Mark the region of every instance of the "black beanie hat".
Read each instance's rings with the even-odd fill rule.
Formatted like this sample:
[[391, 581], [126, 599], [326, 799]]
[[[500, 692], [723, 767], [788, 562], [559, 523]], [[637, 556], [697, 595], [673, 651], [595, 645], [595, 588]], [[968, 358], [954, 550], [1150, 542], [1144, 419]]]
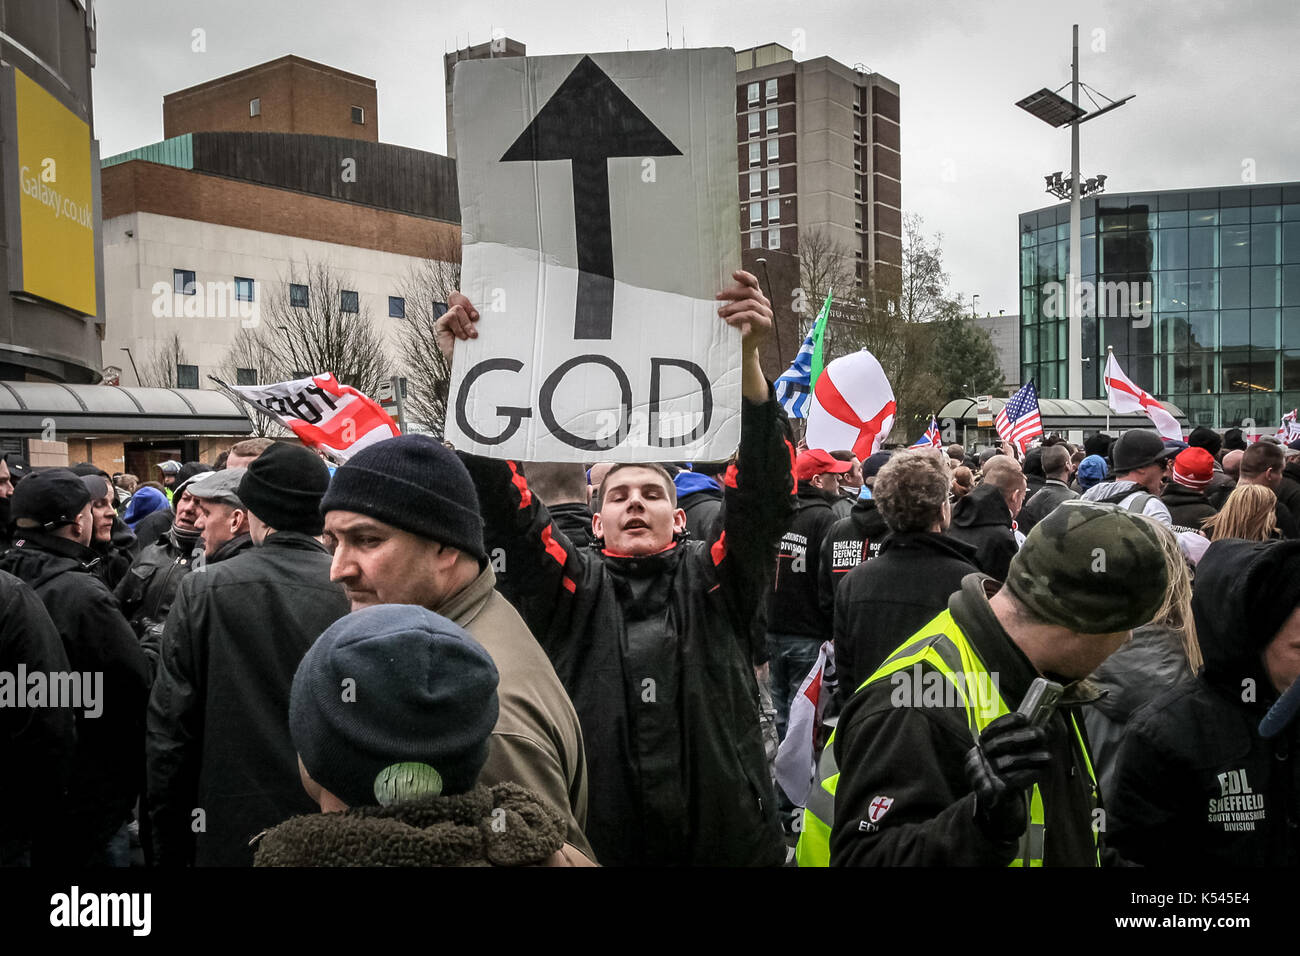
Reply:
[[336, 510], [360, 513], [405, 531], [461, 550], [483, 561], [486, 555], [477, 493], [467, 470], [455, 453], [436, 440], [426, 435], [403, 435], [378, 442], [360, 451], [338, 468], [320, 506], [322, 514]]
[[1197, 426], [1188, 434], [1187, 442], [1189, 446], [1203, 448], [1216, 458], [1222, 447], [1222, 438], [1214, 429], [1204, 426]]
[[319, 535], [324, 531], [319, 503], [330, 482], [329, 469], [314, 452], [300, 446], [277, 442], [249, 465], [239, 485], [238, 497], [256, 517], [278, 531], [295, 531], [311, 535]]
[[311, 646], [297, 668], [291, 689], [289, 720], [291, 738], [311, 779], [351, 806], [385, 805], [426, 795], [465, 793], [473, 788], [487, 756], [489, 738], [499, 715], [498, 672], [489, 654], [468, 633], [448, 619], [415, 605], [381, 605], [361, 609], [336, 621]]

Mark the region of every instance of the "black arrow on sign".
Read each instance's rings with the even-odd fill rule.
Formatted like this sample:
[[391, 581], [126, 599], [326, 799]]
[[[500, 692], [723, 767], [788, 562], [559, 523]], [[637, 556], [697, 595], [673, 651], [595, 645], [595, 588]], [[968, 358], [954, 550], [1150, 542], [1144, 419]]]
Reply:
[[575, 317], [574, 339], [612, 339], [614, 272], [610, 210], [608, 162], [609, 157], [681, 156], [680, 152], [590, 57], [585, 55], [502, 158], [501, 162], [571, 160], [579, 279]]

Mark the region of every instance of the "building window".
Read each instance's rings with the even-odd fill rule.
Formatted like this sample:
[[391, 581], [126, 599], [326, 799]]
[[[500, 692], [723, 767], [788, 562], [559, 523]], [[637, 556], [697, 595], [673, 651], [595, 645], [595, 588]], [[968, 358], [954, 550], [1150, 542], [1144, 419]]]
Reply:
[[254, 282], [251, 278], [234, 276], [236, 301], [243, 302], [255, 302]]
[[762, 152], [761, 143], [752, 141], [749, 145], [749, 166], [753, 167], [761, 165], [762, 159]]
[[248, 368], [236, 368], [237, 385], [244, 386], [252, 386], [257, 384], [257, 370]]
[[768, 202], [767, 214], [769, 223], [780, 222], [780, 199], [770, 199]]
[[363, 107], [357, 106], [351, 106], [351, 123], [358, 125], [364, 125], [364, 111]]
[[340, 294], [340, 313], [357, 314], [359, 311], [359, 296], [357, 291], [349, 290], [342, 290]]
[[173, 269], [173, 285], [175, 294], [190, 295], [195, 295], [197, 291], [196, 282], [196, 275], [193, 270]]
[[260, 103], [260, 97], [250, 99], [249, 104], [249, 113], [250, 117], [259, 117], [261, 112]]
[[404, 298], [395, 296], [388, 296], [388, 314], [390, 318], [397, 318], [402, 319], [406, 318], [405, 302]]
[[762, 221], [762, 202], [753, 202], [749, 204], [749, 211], [750, 225], [753, 226], [761, 225]]
[[769, 133], [777, 131], [779, 125], [778, 118], [778, 111], [774, 108], [766, 109], [766, 129]]
[[780, 171], [777, 169], [768, 169], [767, 186], [768, 192], [780, 192]]
[[780, 250], [780, 229], [768, 229], [768, 250]]
[[750, 233], [750, 249], [758, 249], [762, 248], [762, 230], [755, 230]]
[[766, 80], [765, 88], [766, 102], [772, 102], [776, 101], [778, 93], [778, 82], [776, 78]]
[[191, 365], [177, 364], [177, 388], [188, 389], [199, 389], [198, 369], [198, 365]]
[[760, 194], [762, 190], [762, 176], [761, 172], [751, 172], [749, 175], [749, 192], [750, 196], [755, 196]]
[[309, 297], [308, 286], [304, 284], [290, 284], [290, 306], [297, 308], [309, 308]]
[[779, 140], [775, 138], [767, 140], [767, 159], [769, 163], [775, 162], [779, 157]]
[[748, 84], [747, 91], [747, 96], [748, 104], [752, 106], [759, 102], [759, 85], [756, 81]]
[[748, 136], [752, 138], [760, 133], [760, 115], [756, 112], [748, 114], [747, 120], [748, 124]]

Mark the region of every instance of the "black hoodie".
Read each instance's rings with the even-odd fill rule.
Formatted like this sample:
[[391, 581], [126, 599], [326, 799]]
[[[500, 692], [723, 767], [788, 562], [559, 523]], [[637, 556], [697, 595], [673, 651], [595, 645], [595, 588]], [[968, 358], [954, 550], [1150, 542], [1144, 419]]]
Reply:
[[803, 636], [820, 643], [831, 636], [831, 616], [823, 611], [819, 596], [819, 567], [823, 541], [835, 520], [831, 505], [834, 499], [807, 481], [798, 481], [794, 514], [781, 541], [773, 587], [768, 599], [768, 632], [774, 634]]
[[1297, 784], [1298, 763], [1292, 756], [1300, 745], [1300, 724], [1293, 723], [1274, 740], [1264, 740], [1257, 727], [1277, 694], [1265, 672], [1261, 655], [1300, 598], [1300, 543], [1224, 540], [1212, 544], [1197, 567], [1193, 609], [1205, 665], [1198, 677], [1164, 693], [1133, 716], [1118, 755], [1109, 825], [1112, 846], [1133, 863], [1167, 866], [1241, 866], [1294, 865], [1300, 861], [1300, 788]]
[[860, 564], [878, 556], [889, 530], [877, 508], [876, 500], [869, 498], [858, 500], [847, 518], [842, 518], [832, 525], [824, 537], [819, 563], [819, 598], [823, 612], [828, 617], [832, 616], [837, 588], [846, 575]]
[[980, 571], [1004, 582], [1011, 562], [1018, 549], [1012, 526], [1012, 516], [1000, 488], [989, 484], [981, 484], [954, 504], [949, 536], [975, 548], [974, 563]]

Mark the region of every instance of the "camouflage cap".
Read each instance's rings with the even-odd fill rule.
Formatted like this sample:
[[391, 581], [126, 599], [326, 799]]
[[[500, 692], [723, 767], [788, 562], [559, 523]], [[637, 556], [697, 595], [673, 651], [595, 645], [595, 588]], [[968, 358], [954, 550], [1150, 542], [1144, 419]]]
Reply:
[[1065, 501], [1034, 527], [1009, 567], [1006, 587], [1037, 619], [1085, 634], [1103, 634], [1128, 630], [1150, 622], [1163, 603], [1168, 586], [1166, 559], [1157, 531], [1145, 519], [1113, 505], [1081, 500]]

